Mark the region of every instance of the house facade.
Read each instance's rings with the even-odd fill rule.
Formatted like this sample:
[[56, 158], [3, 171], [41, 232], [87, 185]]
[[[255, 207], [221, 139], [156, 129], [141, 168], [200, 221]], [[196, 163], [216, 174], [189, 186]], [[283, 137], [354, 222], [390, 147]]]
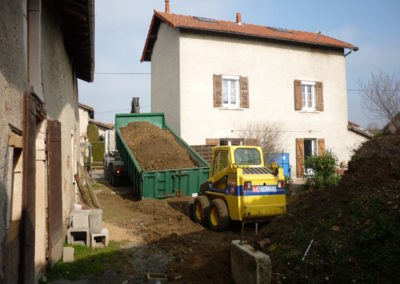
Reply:
[[156, 112], [164, 112], [168, 123], [176, 133], [192, 145], [227, 143], [234, 141], [244, 141], [244, 136], [252, 125], [271, 125], [281, 133], [279, 144], [283, 152], [289, 153], [292, 177], [299, 180], [305, 175], [304, 162], [305, 157], [313, 153], [321, 153], [325, 150], [330, 150], [338, 156], [339, 161], [348, 161], [352, 153], [353, 149], [368, 138], [368, 133], [355, 132], [348, 124], [348, 116], [346, 86], [345, 51], [357, 51], [357, 46], [319, 34], [252, 25], [242, 22], [239, 13], [235, 22], [222, 21], [213, 19], [171, 14], [167, 8], [165, 13], [155, 11], [143, 52], [142, 61], [151, 61], [151, 111]]
[[80, 103], [79, 104], [79, 114], [80, 134], [80, 140], [83, 141], [87, 140], [87, 127], [89, 123], [89, 120], [94, 119], [94, 109], [91, 107], [87, 105]]
[[94, 62], [94, 9], [92, 0], [53, 1], [47, 0], [20, 0], [10, 1], [0, 0], [0, 126], [1, 130], [0, 145], [0, 283], [37, 283], [46, 266], [52, 266], [61, 258], [68, 217], [77, 199], [77, 194], [74, 176], [77, 171], [79, 140], [78, 94], [77, 79], [93, 82]]

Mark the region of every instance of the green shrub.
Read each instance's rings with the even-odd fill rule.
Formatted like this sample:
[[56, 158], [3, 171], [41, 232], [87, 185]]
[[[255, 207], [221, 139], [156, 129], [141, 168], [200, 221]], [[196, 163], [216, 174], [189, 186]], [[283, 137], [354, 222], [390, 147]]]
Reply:
[[99, 141], [99, 131], [97, 125], [93, 124], [94, 123], [89, 123], [87, 129], [87, 134], [89, 142], [91, 143]]
[[340, 176], [336, 174], [336, 169], [337, 157], [331, 152], [326, 150], [321, 156], [315, 155], [309, 156], [305, 161], [305, 168], [313, 170], [313, 174], [308, 176], [307, 177], [306, 185], [309, 187], [316, 188], [331, 186], [335, 186], [339, 184]]
[[91, 142], [92, 148], [92, 152], [93, 162], [101, 162], [103, 161], [104, 151], [104, 141], [98, 141], [96, 142]]

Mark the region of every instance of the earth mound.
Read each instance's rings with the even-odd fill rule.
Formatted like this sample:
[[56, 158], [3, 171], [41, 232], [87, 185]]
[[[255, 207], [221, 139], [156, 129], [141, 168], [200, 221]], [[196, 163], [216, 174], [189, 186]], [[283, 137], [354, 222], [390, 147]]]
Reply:
[[162, 129], [148, 122], [134, 122], [120, 128], [121, 133], [137, 162], [139, 163], [140, 167], [146, 171], [151, 171], [171, 169], [182, 168], [191, 168], [198, 167], [195, 161], [192, 160], [187, 150], [180, 145], [174, 137], [171, 132], [166, 129]]
[[278, 283], [284, 282], [295, 283], [301, 282], [372, 283], [397, 283], [397, 271], [400, 258], [400, 135], [375, 137], [364, 144], [356, 151], [349, 164], [349, 168], [343, 177], [338, 187], [315, 190], [308, 190], [296, 195], [288, 206], [288, 214], [275, 219], [268, 225], [262, 228], [260, 234], [266, 244], [263, 249], [271, 257], [273, 269], [273, 282]]

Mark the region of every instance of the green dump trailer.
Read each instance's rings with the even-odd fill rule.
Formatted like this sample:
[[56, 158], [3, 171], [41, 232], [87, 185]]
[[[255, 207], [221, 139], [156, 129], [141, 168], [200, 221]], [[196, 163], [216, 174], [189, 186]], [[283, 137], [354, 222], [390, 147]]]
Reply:
[[[116, 147], [119, 152], [120, 156], [124, 163], [125, 169], [133, 186], [134, 192], [140, 199], [153, 198], [163, 198], [177, 196], [192, 196], [198, 192], [201, 184], [207, 180], [209, 175], [209, 164], [185, 142], [172, 131], [166, 124], [163, 113], [154, 113], [132, 114], [116, 114], [115, 121]], [[120, 131], [120, 127], [123, 127], [133, 122], [142, 122], [144, 121], [149, 122], [161, 128], [169, 130], [175, 138], [178, 143], [186, 149], [191, 157], [200, 166], [193, 168], [184, 168], [163, 170], [151, 171], [144, 171], [139, 165], [129, 148]]]

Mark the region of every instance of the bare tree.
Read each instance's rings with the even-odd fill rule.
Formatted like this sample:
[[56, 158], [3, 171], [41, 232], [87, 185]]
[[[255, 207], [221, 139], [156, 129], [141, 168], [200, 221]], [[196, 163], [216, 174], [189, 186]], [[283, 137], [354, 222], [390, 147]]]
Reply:
[[381, 70], [378, 74], [372, 73], [370, 78], [367, 82], [360, 80], [359, 85], [361, 89], [362, 103], [362, 107], [370, 114], [371, 114], [377, 118], [388, 120], [393, 126], [396, 132], [400, 133], [400, 121], [396, 117], [400, 110], [400, 77], [398, 77], [394, 74], [390, 75], [383, 73]]
[[278, 124], [268, 123], [263, 123], [250, 123], [246, 125], [245, 129], [242, 134], [246, 138], [252, 138], [258, 140], [258, 144], [262, 147], [265, 161], [267, 161], [270, 154], [280, 152], [281, 148], [280, 149], [281, 144], [282, 132]]
[[381, 132], [383, 130], [379, 127], [378, 123], [374, 122], [373, 122], [369, 124], [368, 124], [367, 128], [365, 129], [373, 135], [375, 135]]

